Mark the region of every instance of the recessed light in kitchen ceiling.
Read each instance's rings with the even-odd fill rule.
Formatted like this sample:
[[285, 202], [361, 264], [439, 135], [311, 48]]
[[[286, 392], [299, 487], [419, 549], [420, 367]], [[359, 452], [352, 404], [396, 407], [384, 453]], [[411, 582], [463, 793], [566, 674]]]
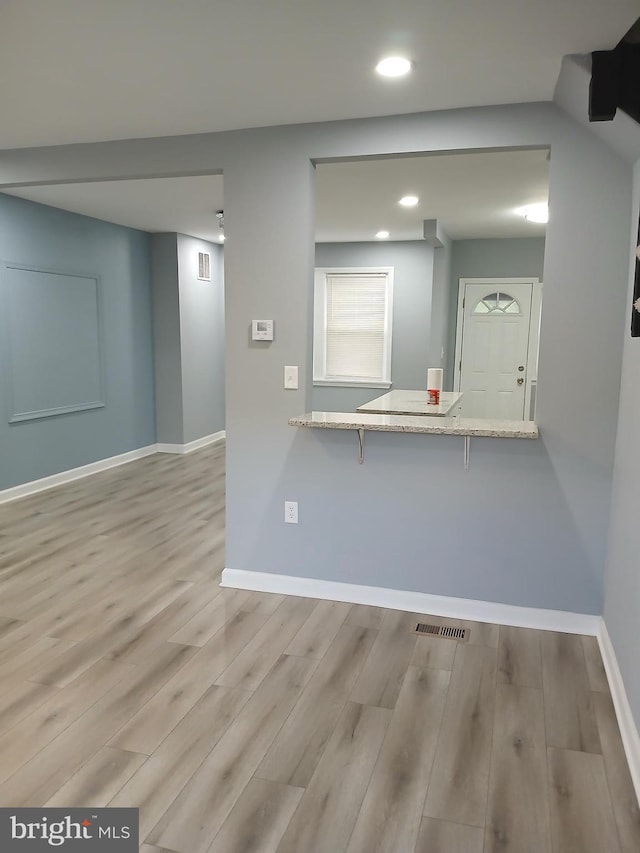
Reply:
[[549, 214], [548, 205], [546, 202], [527, 205], [516, 209], [515, 213], [534, 223], [547, 223], [549, 219]]
[[397, 56], [391, 56], [382, 59], [376, 66], [377, 73], [386, 77], [400, 77], [406, 75], [411, 70], [412, 66], [411, 61], [403, 57]]

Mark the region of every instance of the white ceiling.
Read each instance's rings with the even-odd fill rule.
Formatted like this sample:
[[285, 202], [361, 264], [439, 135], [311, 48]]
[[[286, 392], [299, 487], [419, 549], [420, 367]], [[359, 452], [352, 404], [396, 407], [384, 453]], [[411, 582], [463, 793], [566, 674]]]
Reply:
[[[551, 98], [563, 55], [613, 47], [638, 16], [638, 0], [603, 3], [581, 0], [404, 0], [396, 3], [293, 0], [90, 0], [0, 0], [0, 148], [188, 133], [284, 123], [328, 120]], [[423, 219], [436, 218], [453, 237], [521, 236], [545, 231], [511, 215], [513, 206], [546, 198], [547, 165], [541, 153], [514, 152], [509, 155], [471, 155], [324, 165], [318, 168], [318, 240], [369, 240], [380, 227], [390, 231], [393, 239], [420, 239]], [[215, 210], [223, 207], [221, 177], [201, 177], [27, 188], [11, 192], [47, 204], [149, 231], [177, 231], [208, 239], [218, 238]], [[415, 62], [409, 79], [383, 81], [373, 73], [374, 62], [387, 53], [403, 53]], [[407, 191], [421, 196], [420, 207], [410, 210], [399, 208], [396, 200]]]
[[[528, 204], [548, 201], [548, 150], [536, 150], [425, 156], [318, 165], [316, 185], [316, 240], [320, 242], [372, 240], [378, 230], [389, 230], [391, 240], [422, 240], [424, 219], [436, 219], [452, 239], [541, 236], [547, 231], [544, 225], [531, 223], [515, 213], [514, 209]], [[404, 195], [419, 196], [419, 204], [411, 208], [402, 207], [397, 201]]]
[[[509, 237], [538, 236], [545, 233], [545, 226], [533, 224], [514, 214], [514, 208], [530, 203], [546, 201], [548, 196], [548, 166], [546, 150], [424, 156], [348, 162], [318, 165], [316, 175], [316, 239], [321, 242], [374, 241], [376, 231], [384, 228], [390, 232], [392, 240], [422, 240], [424, 219], [436, 219], [451, 238]], [[150, 232], [180, 232], [214, 242], [218, 239], [219, 229], [215, 211], [223, 208], [223, 176], [194, 177], [71, 184], [14, 189], [8, 193], [41, 203]], [[415, 193], [421, 200], [415, 208], [403, 208], [397, 203], [400, 196]]]
[[[342, 0], [105, 0], [0, 0], [0, 148], [18, 147], [209, 131], [244, 127], [404, 113], [426, 110], [551, 99], [563, 55], [613, 47], [639, 15], [638, 0], [417, 0], [363, 0], [349, 3]], [[416, 63], [410, 79], [383, 81], [371, 71], [379, 57], [391, 52], [405, 54]]]
[[223, 208], [223, 176], [189, 177], [137, 180], [28, 187], [6, 191], [10, 194], [55, 207], [137, 229], [152, 232], [178, 232], [211, 241], [218, 239], [219, 230], [215, 212]]

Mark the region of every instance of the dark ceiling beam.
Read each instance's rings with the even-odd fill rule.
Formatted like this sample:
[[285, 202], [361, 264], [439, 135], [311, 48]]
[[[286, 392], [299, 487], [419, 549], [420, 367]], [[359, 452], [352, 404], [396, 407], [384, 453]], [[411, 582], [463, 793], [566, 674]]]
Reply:
[[612, 51], [596, 51], [592, 53], [592, 71], [589, 94], [589, 121], [608, 121], [613, 119], [619, 107], [640, 124], [640, 18]]

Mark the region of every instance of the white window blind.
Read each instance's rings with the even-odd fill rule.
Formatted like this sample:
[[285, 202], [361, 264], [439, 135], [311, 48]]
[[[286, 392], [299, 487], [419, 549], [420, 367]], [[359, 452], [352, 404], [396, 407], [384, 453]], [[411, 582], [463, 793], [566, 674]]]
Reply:
[[391, 326], [391, 302], [392, 270], [386, 269], [360, 271], [318, 270], [316, 278], [314, 361], [314, 381], [329, 384], [390, 384]]

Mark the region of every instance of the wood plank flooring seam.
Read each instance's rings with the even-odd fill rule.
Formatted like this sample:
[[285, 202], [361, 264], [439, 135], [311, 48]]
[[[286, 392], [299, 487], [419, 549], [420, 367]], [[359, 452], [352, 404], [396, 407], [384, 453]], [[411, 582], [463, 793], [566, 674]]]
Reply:
[[[604, 746], [603, 749], [603, 755], [604, 777], [607, 789], [609, 793], [609, 799], [613, 806], [615, 802], [608, 771], [607, 770], [607, 764], [604, 758]], [[624, 850], [624, 840], [619, 822], [615, 813], [615, 807], [614, 809], [614, 821], [620, 850]], [[600, 727], [598, 724], [598, 728], [600, 731]], [[597, 713], [596, 718], [597, 720]]]
[[[551, 771], [549, 759], [549, 747], [548, 742], [546, 742], [545, 757], [545, 769], [546, 767], [547, 780], [549, 780]], [[551, 814], [551, 809], [552, 805], [551, 798], [551, 791], [549, 783], [547, 782], [545, 793], [549, 814]], [[554, 845], [553, 833], [551, 833], [551, 845], [552, 853], [558, 853], [555, 848]], [[546, 719], [545, 721], [545, 734], [546, 732]]]
[[[551, 813], [551, 792], [549, 783], [550, 775], [549, 750], [548, 734], [547, 705], [547, 698], [545, 695], [545, 685], [544, 678], [542, 675], [541, 683], [541, 687], [543, 695], [543, 706], [542, 710], [544, 722], [545, 746], [545, 768], [547, 783], [545, 787], [545, 794], [549, 816]], [[554, 846], [553, 832], [550, 839], [552, 853], [558, 853]], [[542, 666], [542, 647], [541, 649], [541, 668]]]
[[[278, 853], [298, 853], [301, 847], [310, 853], [347, 849], [389, 724], [391, 713], [388, 709], [361, 705], [349, 701], [337, 722], [330, 739], [278, 847]], [[359, 729], [368, 727], [368, 737], [363, 738]], [[362, 771], [362, 762], [368, 761], [372, 755], [370, 766]], [[350, 827], [344, 828], [345, 821], [350, 821]], [[355, 728], [350, 727], [355, 717]]]
[[[133, 724], [137, 717], [144, 715], [145, 709], [149, 710], [160, 695], [168, 688], [170, 690], [175, 689], [172, 682], [179, 681], [180, 677], [184, 677], [185, 671], [194, 667], [199, 658], [204, 656], [204, 654], [207, 650], [207, 644], [201, 648], [194, 647], [198, 649], [190, 660], [186, 661], [185, 666], [178, 670], [160, 689], [155, 695], [150, 697], [148, 701], [128, 720], [122, 726], [113, 736], [108, 743], [117, 743], [121, 738], [122, 733]], [[173, 726], [166, 732], [164, 737], [156, 743], [151, 755], [167, 740], [188, 714], [190, 709], [188, 709], [181, 717], [177, 718]], [[211, 682], [207, 676], [202, 692], [194, 704], [196, 704], [213, 684], [215, 678], [213, 675]], [[225, 637], [228, 636], [225, 632], [225, 624], [220, 629], [211, 639], [209, 643], [213, 644], [218, 634], [225, 633]], [[246, 688], [235, 687], [234, 690], [239, 690], [251, 696], [254, 691]], [[240, 648], [240, 652], [256, 633], [246, 635], [244, 644]], [[180, 645], [180, 644], [169, 641], [173, 645]], [[185, 688], [181, 687], [181, 691]]]
[[495, 692], [497, 669], [497, 648], [459, 644], [455, 656], [445, 707], [445, 714], [435, 756], [434, 775], [432, 775], [423, 812], [425, 816], [484, 827], [486, 817], [486, 796], [490, 759], [491, 734], [495, 712]]
[[424, 797], [434, 766], [436, 746], [444, 712], [450, 676], [448, 671], [421, 669], [409, 666], [396, 705], [393, 711], [347, 849], [347, 853], [359, 853], [363, 850], [375, 849], [381, 853], [393, 853], [397, 850], [407, 850], [415, 846], [424, 810]]
[[[107, 805], [114, 806], [138, 806], [140, 810], [140, 834], [143, 841], [182, 794], [192, 778], [201, 768], [246, 703], [246, 696], [236, 688], [230, 689], [220, 688], [213, 685], [180, 723], [170, 738], [157, 748], [131, 780], [124, 785]], [[150, 814], [150, 802], [157, 807], [157, 798], [160, 797], [160, 807]], [[160, 771], [160, 780], [156, 782], [153, 773]], [[140, 776], [145, 776], [140, 793]], [[169, 784], [168, 796], [162, 788]], [[188, 771], [183, 768], [186, 760]], [[168, 756], [170, 766], [165, 765]], [[176, 776], [181, 779], [175, 784]]]
[[[421, 808], [424, 817], [426, 803], [430, 787], [433, 780], [433, 762], [432, 765]], [[442, 730], [442, 724], [438, 728], [434, 750], [434, 762], [438, 751]], [[451, 681], [447, 686], [444, 701], [444, 706], [446, 707]], [[458, 648], [456, 645], [456, 653]], [[454, 655], [454, 663], [455, 661], [455, 653]]]
[[[433, 780], [433, 768], [440, 743], [440, 740], [442, 732], [442, 722], [441, 720], [437, 733], [434, 749], [432, 764], [428, 781], [425, 790], [423, 801], [421, 807], [422, 814], [424, 815], [427, 798], [430, 786]], [[451, 682], [450, 680], [445, 690], [444, 701], [444, 706], [446, 709], [446, 704], [448, 699]], [[454, 662], [455, 660], [455, 654], [454, 656]]]
[[551, 795], [551, 833], [555, 853], [620, 853], [619, 836], [605, 777], [603, 756], [599, 754], [553, 747], [548, 747], [550, 769], [549, 784]]
[[496, 669], [493, 690], [493, 711], [490, 736], [489, 739], [489, 767], [484, 814], [485, 814], [484, 827], [486, 834], [487, 816], [491, 786], [491, 767], [492, 763], [491, 758], [493, 754], [495, 723], [497, 709], [498, 667], [498, 658], [496, 654]]
[[[317, 665], [317, 661], [281, 655], [254, 695], [246, 704], [179, 796], [145, 839], [150, 843], [172, 847], [178, 839], [183, 853], [205, 853], [211, 844], [203, 832], [217, 833], [238, 800], [239, 792], [243, 790], [290, 713]], [[249, 740], [238, 742], [240, 732]], [[210, 800], [214, 789], [217, 793], [215, 801]], [[260, 706], [258, 699], [265, 704]]]

